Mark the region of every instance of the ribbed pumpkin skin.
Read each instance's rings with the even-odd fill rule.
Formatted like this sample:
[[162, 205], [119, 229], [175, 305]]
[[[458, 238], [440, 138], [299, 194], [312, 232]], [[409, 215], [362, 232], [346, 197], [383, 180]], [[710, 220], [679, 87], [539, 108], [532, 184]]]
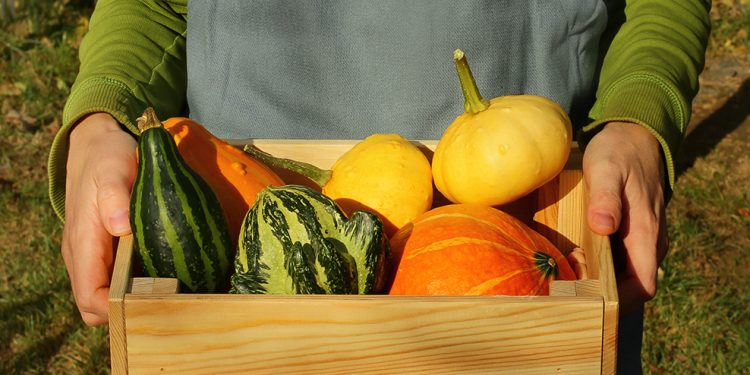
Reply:
[[279, 186], [284, 184], [281, 178], [265, 165], [254, 159], [244, 152], [213, 135], [200, 124], [188, 118], [175, 117], [168, 119], [164, 122], [164, 127], [173, 137], [182, 157], [192, 169], [202, 177], [216, 194], [220, 202], [226, 217], [234, 248], [239, 236], [240, 227], [249, 208], [255, 201], [258, 192], [267, 186], [272, 185]]
[[279, 187], [269, 186], [260, 192], [256, 202], [248, 212], [242, 227], [235, 263], [235, 274], [231, 276], [232, 293], [301, 294], [369, 294], [381, 292], [384, 288], [389, 257], [388, 241], [384, 234], [382, 221], [374, 214], [362, 211], [355, 212], [349, 220], [333, 200], [309, 188], [295, 185], [287, 185]]
[[[575, 280], [575, 274], [565, 258], [548, 240], [515, 218], [501, 211], [488, 206], [469, 204], [453, 204], [434, 209], [419, 217], [392, 237], [390, 242], [396, 270], [390, 293], [396, 295], [548, 295], [550, 282], [554, 279]], [[554, 260], [556, 268], [550, 266], [549, 258]]]
[[134, 247], [146, 274], [152, 277], [169, 277], [179, 279], [183, 292], [213, 292], [227, 287], [230, 262], [234, 253], [230, 240], [226, 222], [218, 200], [206, 182], [183, 161], [170, 134], [162, 126], [143, 131], [138, 142], [139, 165], [131, 197], [131, 226], [134, 238]]

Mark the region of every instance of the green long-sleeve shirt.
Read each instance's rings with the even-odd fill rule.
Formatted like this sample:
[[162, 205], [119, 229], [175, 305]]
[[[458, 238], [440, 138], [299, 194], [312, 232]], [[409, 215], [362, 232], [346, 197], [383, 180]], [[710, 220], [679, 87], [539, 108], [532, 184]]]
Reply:
[[[585, 108], [586, 119], [578, 122], [584, 142], [603, 123], [616, 120], [635, 122], [651, 130], [663, 146], [670, 186], [674, 183], [673, 155], [677, 152], [690, 116], [690, 103], [698, 88], [698, 75], [701, 71], [709, 30], [708, 1], [695, 0], [679, 2], [652, 0], [632, 0], [614, 4], [607, 3], [606, 29], [599, 40], [597, 35], [600, 70], [592, 83], [595, 96], [592, 108]], [[134, 121], [146, 106], [154, 106], [163, 118], [183, 114], [187, 106], [188, 76], [186, 47], [188, 25], [186, 1], [149, 1], [103, 0], [98, 3], [90, 23], [90, 30], [80, 48], [81, 68], [63, 113], [63, 126], [53, 142], [49, 160], [50, 200], [56, 212], [64, 218], [65, 170], [69, 132], [76, 122], [88, 114], [106, 111], [136, 135]], [[483, 17], [479, 22], [492, 22], [492, 17]], [[441, 31], [432, 24], [430, 32]], [[448, 55], [446, 65], [451, 64]]]

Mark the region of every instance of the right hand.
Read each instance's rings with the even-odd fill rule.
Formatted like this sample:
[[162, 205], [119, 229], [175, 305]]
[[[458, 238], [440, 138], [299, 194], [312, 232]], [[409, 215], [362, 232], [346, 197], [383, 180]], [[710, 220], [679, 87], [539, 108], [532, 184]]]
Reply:
[[136, 173], [136, 140], [120, 126], [110, 114], [96, 113], [87, 116], [77, 124], [70, 134], [70, 145], [67, 162], [65, 209], [65, 221], [61, 251], [67, 269], [76, 303], [84, 322], [91, 327], [108, 322], [108, 296], [114, 258], [114, 237], [130, 234], [129, 211], [130, 192]]

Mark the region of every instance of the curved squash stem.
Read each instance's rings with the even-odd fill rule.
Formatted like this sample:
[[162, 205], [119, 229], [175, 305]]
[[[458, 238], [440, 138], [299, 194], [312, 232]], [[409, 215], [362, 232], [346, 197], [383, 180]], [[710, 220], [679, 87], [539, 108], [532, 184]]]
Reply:
[[331, 170], [322, 169], [310, 164], [295, 160], [275, 157], [270, 154], [250, 145], [245, 145], [243, 150], [251, 156], [271, 166], [288, 170], [298, 173], [310, 179], [322, 188], [331, 178], [332, 174]]
[[161, 122], [157, 118], [154, 110], [151, 106], [145, 109], [145, 110], [142, 116], [137, 119], [137, 127], [141, 133], [148, 129], [160, 127], [162, 126]]
[[489, 101], [485, 99], [481, 96], [463, 51], [459, 49], [456, 49], [453, 57], [464, 97], [465, 98], [464, 107], [466, 112], [469, 113], [475, 114], [485, 110], [489, 107]]

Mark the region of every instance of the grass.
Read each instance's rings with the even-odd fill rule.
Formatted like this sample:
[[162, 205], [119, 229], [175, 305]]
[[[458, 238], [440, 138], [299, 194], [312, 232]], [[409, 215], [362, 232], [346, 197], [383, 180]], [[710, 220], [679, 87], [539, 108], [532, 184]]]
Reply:
[[[64, 102], [77, 70], [77, 49], [93, 2], [65, 0], [19, 1], [13, 19], [0, 20], [0, 215], [0, 374], [38, 373], [91, 374], [108, 373], [109, 357], [107, 328], [85, 328], [76, 310], [59, 250], [62, 227], [52, 211], [47, 198], [46, 159], [50, 143], [59, 126]], [[750, 125], [740, 126], [742, 105], [738, 105], [730, 117], [709, 119], [707, 126], [728, 134], [724, 137], [704, 137], [699, 134], [692, 140], [698, 145], [685, 149], [692, 162], [682, 168], [677, 187], [668, 209], [671, 243], [670, 254], [663, 265], [658, 296], [647, 306], [643, 356], [646, 373], [663, 374], [750, 374], [750, 283], [750, 256], [750, 167], [747, 152], [750, 141]], [[714, 2], [712, 13], [713, 31], [709, 56], [746, 55], [749, 45], [750, 1], [723, 0]], [[723, 127], [728, 118], [737, 124], [736, 128]], [[711, 145], [699, 144], [705, 138], [716, 139]], [[735, 100], [739, 103], [750, 101], [750, 94]]]
[[[750, 273], [750, 259], [746, 256], [750, 246], [750, 221], [745, 212], [750, 206], [746, 187], [750, 185], [750, 175], [747, 168], [743, 171], [730, 170], [736, 164], [727, 162], [739, 154], [725, 151], [727, 144], [720, 144], [715, 151], [680, 179], [681, 188], [677, 190], [671, 203], [669, 213], [671, 242], [670, 253], [662, 267], [663, 271], [658, 296], [647, 306], [644, 336], [644, 362], [653, 373], [681, 374], [688, 368], [690, 373], [717, 374], [737, 374], [750, 372], [750, 295], [747, 291], [750, 286], [747, 277]], [[747, 165], [750, 161], [746, 156], [737, 163]]]
[[108, 372], [109, 354], [106, 328], [91, 329], [83, 325], [72, 298], [66, 272], [59, 251], [62, 227], [50, 208], [47, 196], [46, 159], [50, 143], [59, 126], [64, 102], [77, 69], [77, 47], [81, 30], [76, 27], [88, 12], [88, 8], [65, 1], [46, 3], [30, 2], [18, 8], [14, 20], [3, 19], [0, 34], [0, 166], [0, 374], [38, 373], [71, 373], [92, 374]]
[[750, 11], [750, 0], [713, 0], [711, 13], [712, 29], [711, 45], [709, 47], [709, 55], [747, 55], [750, 45]]
[[669, 229], [671, 240], [670, 253], [665, 262], [658, 295], [647, 307], [644, 346], [644, 363], [654, 373], [692, 373], [715, 374], [750, 374], [750, 304], [749, 281], [750, 269], [750, 201], [750, 158], [746, 151], [750, 145], [750, 113], [746, 105], [750, 100], [750, 73], [738, 90], [695, 129], [687, 138], [684, 145], [684, 157], [678, 168], [680, 175], [675, 193], [668, 209]]

